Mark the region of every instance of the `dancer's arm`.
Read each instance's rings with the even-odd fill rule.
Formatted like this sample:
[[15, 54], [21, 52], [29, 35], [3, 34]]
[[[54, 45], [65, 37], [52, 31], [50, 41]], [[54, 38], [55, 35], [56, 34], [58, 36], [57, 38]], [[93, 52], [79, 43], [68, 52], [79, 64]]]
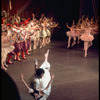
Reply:
[[82, 16], [82, 22], [84, 19], [85, 15]]
[[26, 88], [30, 91], [30, 89], [32, 94], [34, 91], [34, 90], [29, 87], [23, 78], [23, 74], [21, 74], [21, 79]]
[[54, 75], [51, 73], [50, 72], [51, 78], [51, 79], [48, 84], [46, 88], [45, 89], [45, 90], [48, 89], [54, 78]]
[[51, 78], [48, 84], [44, 90], [43, 91], [39, 91], [42, 95], [44, 92], [44, 95], [47, 91], [47, 90], [52, 82], [54, 78], [54, 75], [50, 73], [51, 77]]
[[68, 23], [66, 23], [67, 28], [71, 29], [70, 28], [68, 25]]

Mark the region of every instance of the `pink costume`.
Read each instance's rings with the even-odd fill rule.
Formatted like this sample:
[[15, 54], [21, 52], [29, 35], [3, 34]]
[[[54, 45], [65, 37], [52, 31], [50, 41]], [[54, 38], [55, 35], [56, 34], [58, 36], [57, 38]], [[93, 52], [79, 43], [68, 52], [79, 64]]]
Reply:
[[81, 37], [80, 37], [82, 41], [92, 41], [94, 39], [93, 35], [90, 34], [90, 29], [86, 29], [86, 32], [81, 35]]
[[77, 31], [73, 30], [74, 31], [67, 31], [66, 34], [69, 38], [69, 36], [72, 37], [78, 37], [80, 35]]

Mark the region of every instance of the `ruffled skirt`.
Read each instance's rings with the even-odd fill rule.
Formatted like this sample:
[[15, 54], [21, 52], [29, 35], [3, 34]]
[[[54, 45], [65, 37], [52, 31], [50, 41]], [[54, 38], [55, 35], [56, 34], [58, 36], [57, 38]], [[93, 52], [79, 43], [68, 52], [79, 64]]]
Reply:
[[31, 37], [30, 35], [30, 40], [32, 41], [36, 40], [36, 36], [32, 35]]
[[69, 38], [69, 36], [72, 37], [78, 37], [80, 34], [77, 32], [75, 32], [67, 31], [66, 34]]
[[81, 35], [80, 39], [83, 41], [93, 41], [94, 37], [92, 35], [88, 35], [84, 33], [84, 34]]
[[47, 36], [51, 36], [51, 32], [47, 29], [46, 28]]

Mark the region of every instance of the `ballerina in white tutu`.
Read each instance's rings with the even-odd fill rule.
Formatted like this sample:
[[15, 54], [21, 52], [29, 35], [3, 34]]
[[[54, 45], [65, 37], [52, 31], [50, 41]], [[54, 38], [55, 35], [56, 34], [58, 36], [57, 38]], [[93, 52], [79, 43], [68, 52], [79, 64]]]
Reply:
[[92, 42], [94, 38], [93, 35], [90, 34], [92, 27], [91, 29], [89, 22], [86, 27], [82, 27], [85, 29], [85, 33], [82, 34], [80, 38], [81, 38], [82, 41], [84, 41], [84, 49], [85, 53], [84, 57], [88, 56], [87, 55], [87, 51], [88, 49], [92, 44]]
[[70, 30], [71, 31], [67, 31], [66, 34], [68, 37], [68, 44], [67, 48], [71, 47], [70, 46], [71, 38], [73, 38], [73, 42], [72, 45], [73, 47], [76, 43], [76, 36], [77, 38], [80, 34], [76, 31], [76, 27], [73, 19], [73, 23], [71, 27], [68, 26], [68, 23], [66, 23], [66, 25]]

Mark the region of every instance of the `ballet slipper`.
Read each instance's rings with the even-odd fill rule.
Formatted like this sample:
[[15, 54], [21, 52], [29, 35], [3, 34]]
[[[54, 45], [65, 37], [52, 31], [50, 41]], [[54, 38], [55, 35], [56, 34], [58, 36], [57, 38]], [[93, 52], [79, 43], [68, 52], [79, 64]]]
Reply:
[[45, 58], [48, 58], [49, 52], [49, 50], [46, 50], [48, 51], [44, 54]]
[[6, 62], [9, 64], [12, 64], [12, 62], [10, 61]]
[[18, 57], [17, 60], [18, 61], [20, 62], [21, 61]]
[[38, 48], [42, 48], [42, 44], [41, 46]]
[[16, 61], [17, 57], [16, 58], [17, 53], [14, 58], [14, 61]]
[[16, 58], [14, 58], [14, 61], [16, 61]]
[[37, 48], [35, 47], [32, 49], [35, 50]]
[[3, 64], [7, 67], [9, 66], [5, 63]]
[[72, 48], [76, 43], [75, 41], [73, 44], [72, 42]]
[[29, 51], [28, 53], [28, 48], [26, 51], [27, 56], [28, 55], [30, 55]]
[[71, 47], [69, 46], [68, 44], [67, 48]]
[[28, 59], [25, 57], [25, 56], [21, 58], [23, 59]]
[[7, 67], [6, 69], [3, 65], [1, 68], [6, 71], [7, 71]]
[[25, 54], [24, 56], [24, 51], [22, 51], [22, 59], [26, 59]]
[[86, 53], [84, 57], [88, 56], [87, 55]]

